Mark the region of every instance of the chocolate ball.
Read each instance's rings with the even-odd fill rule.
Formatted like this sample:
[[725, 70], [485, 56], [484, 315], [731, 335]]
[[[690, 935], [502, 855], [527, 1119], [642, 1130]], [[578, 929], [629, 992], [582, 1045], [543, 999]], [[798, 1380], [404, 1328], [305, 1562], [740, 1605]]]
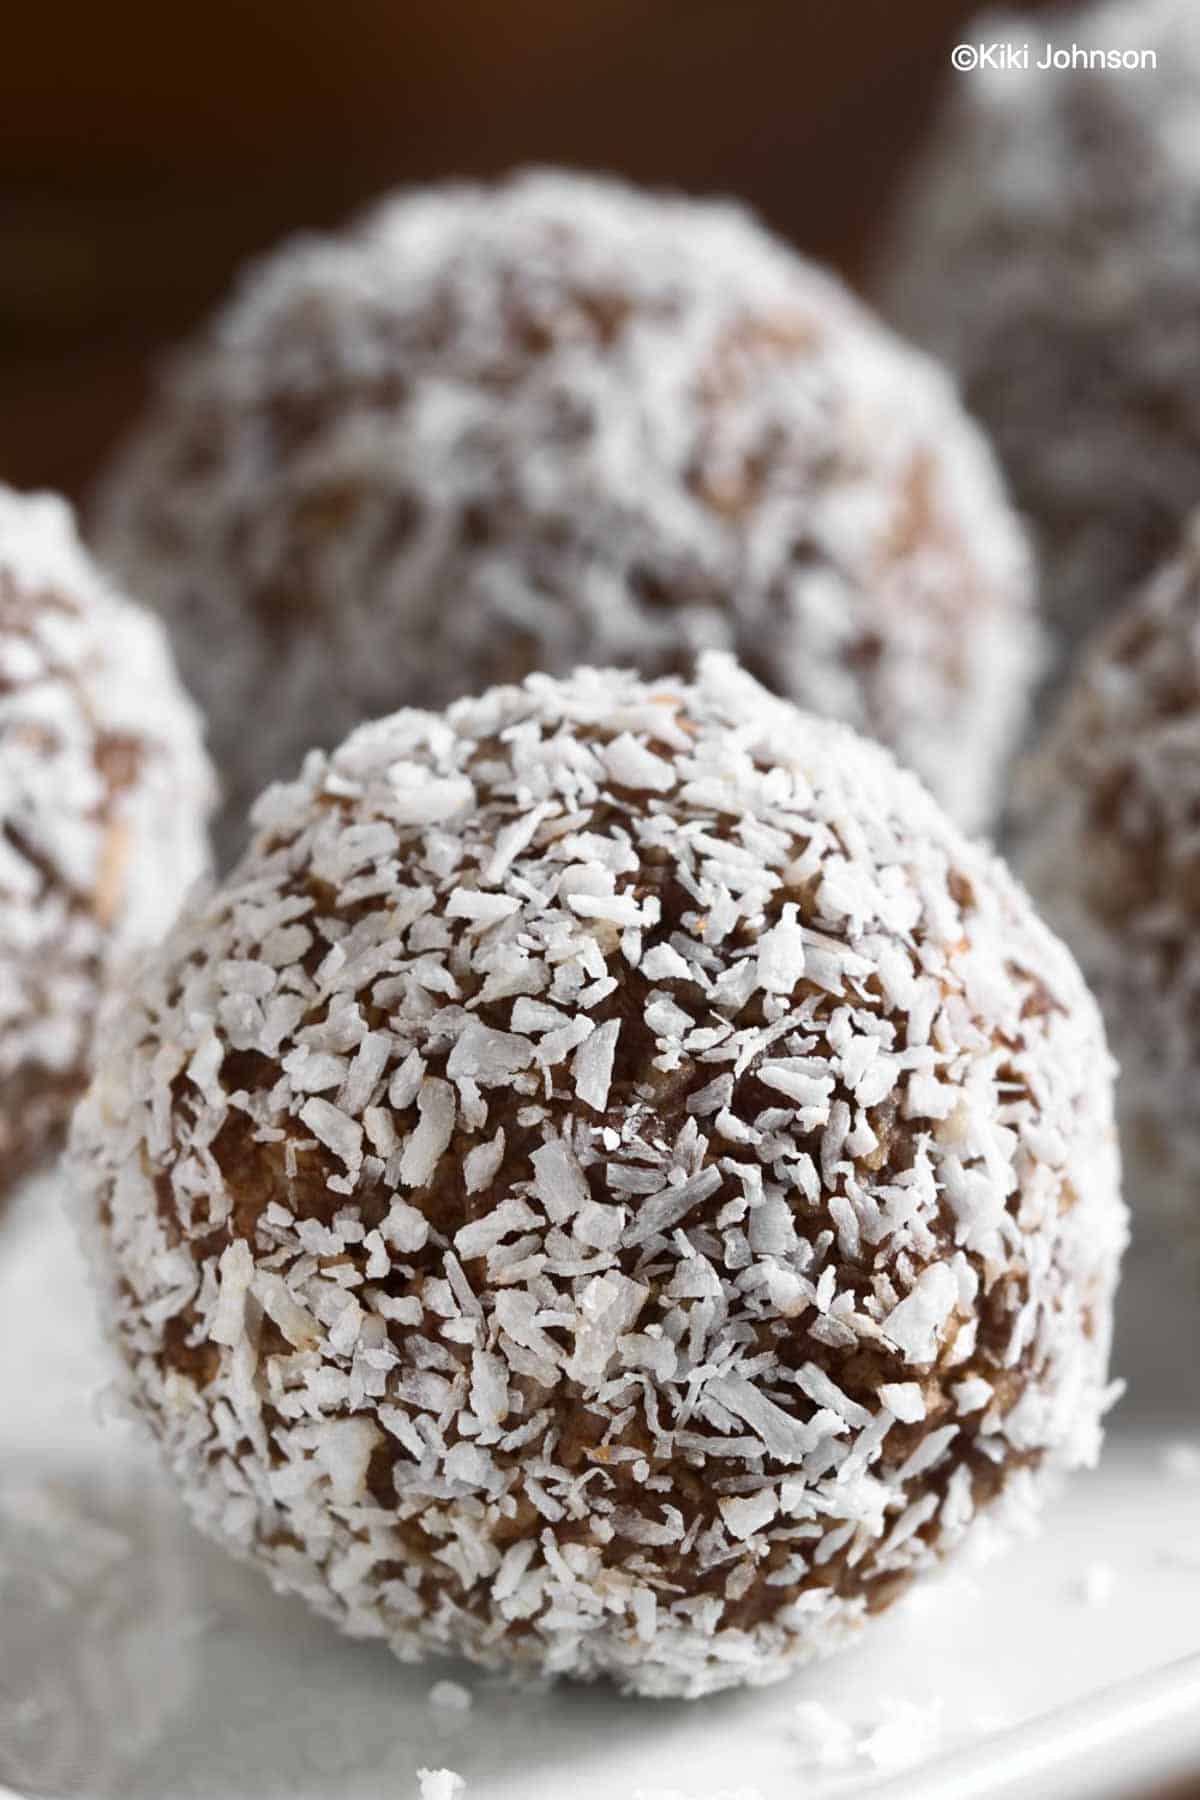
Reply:
[[67, 505], [51, 495], [22, 496], [0, 484], [0, 1199], [21, 1176], [58, 1147], [66, 1117], [86, 1082], [92, 1033], [102, 989], [121, 967], [167, 928], [185, 891], [207, 865], [205, 823], [214, 793], [194, 710], [176, 680], [161, 626], [111, 587], [81, 549]]
[[[991, 67], [949, 76], [944, 111], [902, 204], [877, 288], [884, 312], [948, 362], [962, 380], [965, 400], [992, 435], [1020, 506], [1034, 528], [1043, 557], [1045, 610], [1068, 652], [1171, 552], [1200, 491], [1200, 387], [1195, 380], [1196, 317], [1200, 299], [1200, 163], [1195, 152], [1196, 97], [1200, 87], [1200, 14], [1190, 0], [1123, 1], [1046, 16], [996, 12], [973, 21], [970, 43], [1029, 50], [1029, 66]], [[1082, 51], [1064, 67], [1039, 67], [1048, 40], [1060, 52]], [[1095, 52], [1121, 59], [1117, 66], [1096, 66]], [[1156, 66], [1137, 66], [1144, 52], [1157, 57]]]
[[878, 746], [770, 697], [726, 656], [708, 655], [693, 684], [587, 670], [369, 724], [261, 800], [254, 845], [220, 891], [190, 910], [108, 1027], [106, 1056], [75, 1127], [75, 1180], [130, 1387], [200, 1525], [355, 1634], [383, 1637], [402, 1658], [440, 1649], [541, 1675], [611, 1676], [636, 1693], [683, 1696], [772, 1679], [836, 1646], [954, 1547], [1025, 1519], [1056, 1472], [1094, 1459], [1104, 1412], [1111, 1298], [1124, 1234], [1103, 1029], [1075, 966], [998, 862], [959, 833], [920, 784]]
[[1098, 638], [1076, 672], [1042, 745], [1021, 774], [1016, 811], [1022, 869], [1048, 915], [1072, 945], [1102, 1007], [1121, 1069], [1118, 1093], [1123, 1152], [1147, 1237], [1200, 1248], [1200, 1122], [1195, 1104], [1200, 1073], [1200, 518], [1197, 514], [1182, 546]]
[[266, 781], [289, 773], [312, 743], [330, 746], [361, 720], [403, 704], [436, 705], [541, 668], [564, 674], [580, 661], [676, 672], [702, 647], [731, 648], [769, 687], [884, 739], [971, 826], [989, 819], [1001, 770], [1019, 733], [1039, 649], [1025, 545], [986, 449], [941, 373], [876, 322], [836, 280], [792, 253], [742, 211], [559, 173], [525, 173], [492, 187], [455, 186], [401, 193], [344, 234], [293, 242], [259, 267], [172, 372], [108, 482], [99, 535], [112, 564], [158, 605], [174, 633], [185, 676], [208, 712], [230, 799], [223, 843], [235, 845], [246, 806]]

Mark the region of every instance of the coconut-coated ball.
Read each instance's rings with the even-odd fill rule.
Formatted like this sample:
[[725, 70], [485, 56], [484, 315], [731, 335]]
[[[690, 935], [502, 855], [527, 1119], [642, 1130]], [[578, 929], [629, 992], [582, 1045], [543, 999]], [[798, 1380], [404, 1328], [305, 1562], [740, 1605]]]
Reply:
[[770, 687], [886, 740], [968, 825], [985, 823], [1023, 719], [1038, 646], [1026, 549], [986, 448], [941, 374], [884, 329], [831, 277], [793, 254], [739, 208], [638, 192], [613, 182], [543, 171], [488, 185], [404, 192], [342, 235], [293, 242], [259, 267], [171, 374], [108, 482], [99, 530], [106, 555], [169, 619], [186, 678], [207, 709], [230, 798], [224, 842], [235, 844], [245, 808], [266, 781], [290, 773], [313, 742], [330, 746], [359, 721], [405, 704], [432, 706], [539, 669], [564, 673], [581, 661], [672, 673], [703, 647], [731, 648]]
[[1124, 1233], [1103, 1028], [1075, 966], [998, 862], [952, 827], [923, 787], [878, 746], [772, 698], [724, 656], [706, 657], [694, 685], [589, 670], [367, 725], [259, 803], [255, 843], [223, 887], [187, 914], [108, 1027], [106, 1056], [75, 1126], [75, 1180], [132, 1397], [156, 1435], [199, 1524], [354, 1633], [385, 1638], [402, 1658], [437, 1649], [536, 1673], [613, 1677], [640, 1694], [685, 1695], [781, 1677], [794, 1663], [829, 1651], [964, 1538], [1028, 1514], [1053, 1472], [1094, 1459], [1105, 1404], [1111, 1297]]
[[110, 586], [82, 550], [66, 503], [48, 494], [23, 496], [0, 484], [0, 1200], [21, 1175], [57, 1149], [66, 1117], [86, 1082], [88, 1055], [101, 989], [128, 958], [160, 936], [207, 859], [205, 824], [214, 792], [194, 709], [177, 682], [161, 625]]
[[1079, 667], [1039, 751], [1022, 771], [1015, 812], [1022, 869], [1034, 891], [1077, 955], [1101, 1005], [1121, 1070], [1117, 1099], [1130, 1186], [1150, 1235], [1182, 1236], [1200, 1250], [1200, 745], [1200, 518], [1195, 514], [1183, 545], [1098, 638]]
[[[950, 76], [945, 110], [900, 211], [878, 283], [884, 312], [947, 361], [962, 379], [965, 400], [991, 433], [1043, 555], [1046, 612], [1069, 650], [1169, 554], [1200, 491], [1200, 386], [1196, 379], [1196, 318], [1200, 303], [1200, 159], [1196, 154], [1196, 112], [1200, 81], [1200, 11], [1191, 0], [1121, 0], [1054, 15], [990, 14], [972, 23], [971, 43], [1031, 46], [1031, 64]], [[1121, 58], [1155, 54], [1157, 67], [1038, 67], [1047, 39], [1058, 48], [1108, 51]]]

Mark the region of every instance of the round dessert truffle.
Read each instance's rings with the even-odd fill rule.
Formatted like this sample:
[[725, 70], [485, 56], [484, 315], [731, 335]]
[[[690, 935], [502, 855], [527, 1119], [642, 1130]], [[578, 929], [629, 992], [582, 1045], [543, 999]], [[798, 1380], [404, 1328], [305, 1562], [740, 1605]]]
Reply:
[[185, 676], [209, 714], [230, 800], [224, 844], [231, 847], [257, 790], [363, 720], [405, 704], [432, 706], [539, 669], [565, 674], [580, 661], [677, 673], [700, 647], [730, 648], [770, 687], [886, 740], [965, 823], [984, 823], [1022, 721], [1038, 648], [1026, 548], [985, 447], [941, 374], [876, 323], [835, 280], [797, 257], [736, 207], [656, 196], [569, 174], [529, 173], [492, 187], [455, 186], [400, 195], [344, 235], [292, 243], [258, 269], [173, 374], [109, 482], [99, 524], [105, 554], [171, 623]]
[[1101, 634], [1080, 666], [1038, 754], [1022, 770], [1016, 809], [1020, 854], [1029, 883], [1078, 956], [1103, 1009], [1121, 1068], [1118, 1096], [1123, 1148], [1133, 1191], [1162, 1225], [1178, 1225], [1200, 1250], [1200, 817], [1200, 518], [1197, 513], [1183, 547]]
[[879, 747], [771, 698], [725, 656], [707, 656], [694, 685], [589, 670], [367, 725], [261, 800], [254, 845], [223, 888], [184, 918], [108, 1028], [108, 1052], [76, 1121], [76, 1179], [134, 1400], [157, 1435], [199, 1524], [356, 1634], [384, 1637], [403, 1658], [431, 1648], [542, 1673], [613, 1677], [641, 1694], [686, 1695], [780, 1677], [797, 1661], [828, 1651], [963, 1538], [1029, 1512], [1051, 1472], [1092, 1460], [1105, 1404], [1111, 1296], [1124, 1234], [1103, 1028], [1076, 968], [998, 862], [958, 833], [920, 784]]
[[175, 678], [161, 625], [113, 590], [79, 546], [68, 506], [52, 495], [22, 496], [0, 485], [0, 1200], [24, 1172], [57, 1148], [66, 1117], [85, 1083], [90, 1042], [102, 986], [126, 958], [161, 935], [190, 884], [206, 867], [205, 823], [214, 792], [195, 713]]
[[[971, 43], [1032, 46], [1030, 67], [984, 68], [950, 77], [948, 104], [899, 216], [879, 282], [885, 312], [946, 359], [961, 377], [967, 402], [992, 433], [1019, 502], [1041, 542], [1047, 611], [1069, 649], [1171, 551], [1200, 490], [1200, 386], [1196, 379], [1196, 316], [1200, 301], [1200, 161], [1196, 154], [1196, 97], [1200, 87], [1200, 11], [1191, 0], [1133, 0], [1053, 16], [991, 15], [973, 25]], [[1048, 38], [1057, 46], [1103, 47], [1122, 58], [1154, 53], [1158, 67], [1036, 67]]]

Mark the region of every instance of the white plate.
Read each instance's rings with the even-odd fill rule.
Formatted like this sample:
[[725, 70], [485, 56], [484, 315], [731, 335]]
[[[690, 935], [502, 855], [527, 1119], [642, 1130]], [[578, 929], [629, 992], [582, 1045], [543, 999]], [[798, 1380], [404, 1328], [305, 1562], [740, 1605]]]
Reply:
[[[29, 1187], [0, 1225], [0, 1779], [13, 1793], [79, 1793], [91, 1800], [416, 1800], [419, 1768], [457, 1770], [470, 1800], [760, 1800], [878, 1794], [924, 1800], [1144, 1796], [1166, 1778], [1200, 1777], [1200, 1472], [1169, 1446], [1190, 1443], [1200, 1456], [1200, 1297], [1170, 1264], [1134, 1258], [1124, 1288], [1117, 1364], [1131, 1383], [1099, 1471], [1072, 1481], [1039, 1536], [984, 1569], [954, 1569], [869, 1628], [858, 1647], [773, 1689], [690, 1704], [625, 1701], [603, 1688], [521, 1693], [460, 1665], [403, 1668], [377, 1647], [350, 1643], [195, 1537], [128, 1428], [99, 1418], [87, 1397], [103, 1373], [86, 1286], [51, 1183]], [[817, 1701], [863, 1736], [893, 1721], [849, 1766], [821, 1771], [797, 1733], [797, 1704]], [[432, 1682], [450, 1677], [472, 1690], [470, 1713], [444, 1712], [429, 1703]], [[896, 1771], [906, 1703], [926, 1754], [919, 1767]]]

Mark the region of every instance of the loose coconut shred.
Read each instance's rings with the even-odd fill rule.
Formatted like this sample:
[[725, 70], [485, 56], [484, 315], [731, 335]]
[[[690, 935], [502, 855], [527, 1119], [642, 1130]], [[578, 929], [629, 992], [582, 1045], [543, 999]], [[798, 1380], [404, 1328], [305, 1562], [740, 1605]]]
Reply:
[[1088, 650], [1043, 744], [1021, 773], [1016, 811], [1021, 860], [1032, 889], [1074, 948], [1103, 1010], [1121, 1065], [1118, 1097], [1124, 1150], [1151, 1233], [1200, 1256], [1200, 1121], [1196, 1105], [1200, 1045], [1200, 519], [1195, 513], [1183, 545]]
[[78, 1121], [74, 1171], [131, 1385], [201, 1525], [355, 1634], [385, 1638], [402, 1658], [441, 1649], [535, 1673], [612, 1677], [638, 1693], [681, 1696], [780, 1677], [799, 1660], [831, 1650], [966, 1535], [1027, 1519], [1050, 1473], [1094, 1460], [1105, 1405], [1111, 1295], [1125, 1235], [1103, 1029], [1073, 962], [999, 864], [952, 828], [921, 785], [880, 749], [772, 699], [726, 657], [712, 655], [691, 685], [588, 670], [370, 724], [259, 802], [255, 845], [222, 890], [185, 918], [107, 1027], [107, 1055]]
[[102, 986], [116, 968], [167, 928], [185, 891], [206, 864], [205, 821], [213, 796], [196, 716], [174, 676], [161, 626], [110, 587], [79, 546], [69, 508], [51, 495], [21, 496], [0, 484], [0, 1199], [26, 1170], [56, 1148], [66, 1118], [86, 1079], [86, 1061]]
[[289, 775], [315, 740], [331, 745], [362, 720], [405, 704], [436, 705], [540, 669], [564, 674], [580, 662], [634, 666], [653, 676], [688, 668], [699, 648], [731, 649], [770, 687], [887, 741], [965, 824], [988, 821], [1002, 769], [1020, 733], [1039, 650], [1027, 551], [987, 450], [940, 371], [885, 330], [837, 281], [795, 255], [741, 210], [554, 172], [529, 172], [491, 187], [451, 186], [399, 194], [341, 236], [299, 239], [260, 266], [161, 389], [157, 404], [110, 478], [99, 525], [106, 555], [169, 619], [187, 679], [206, 707], [230, 797], [224, 840], [237, 846], [246, 808], [267, 780]]

